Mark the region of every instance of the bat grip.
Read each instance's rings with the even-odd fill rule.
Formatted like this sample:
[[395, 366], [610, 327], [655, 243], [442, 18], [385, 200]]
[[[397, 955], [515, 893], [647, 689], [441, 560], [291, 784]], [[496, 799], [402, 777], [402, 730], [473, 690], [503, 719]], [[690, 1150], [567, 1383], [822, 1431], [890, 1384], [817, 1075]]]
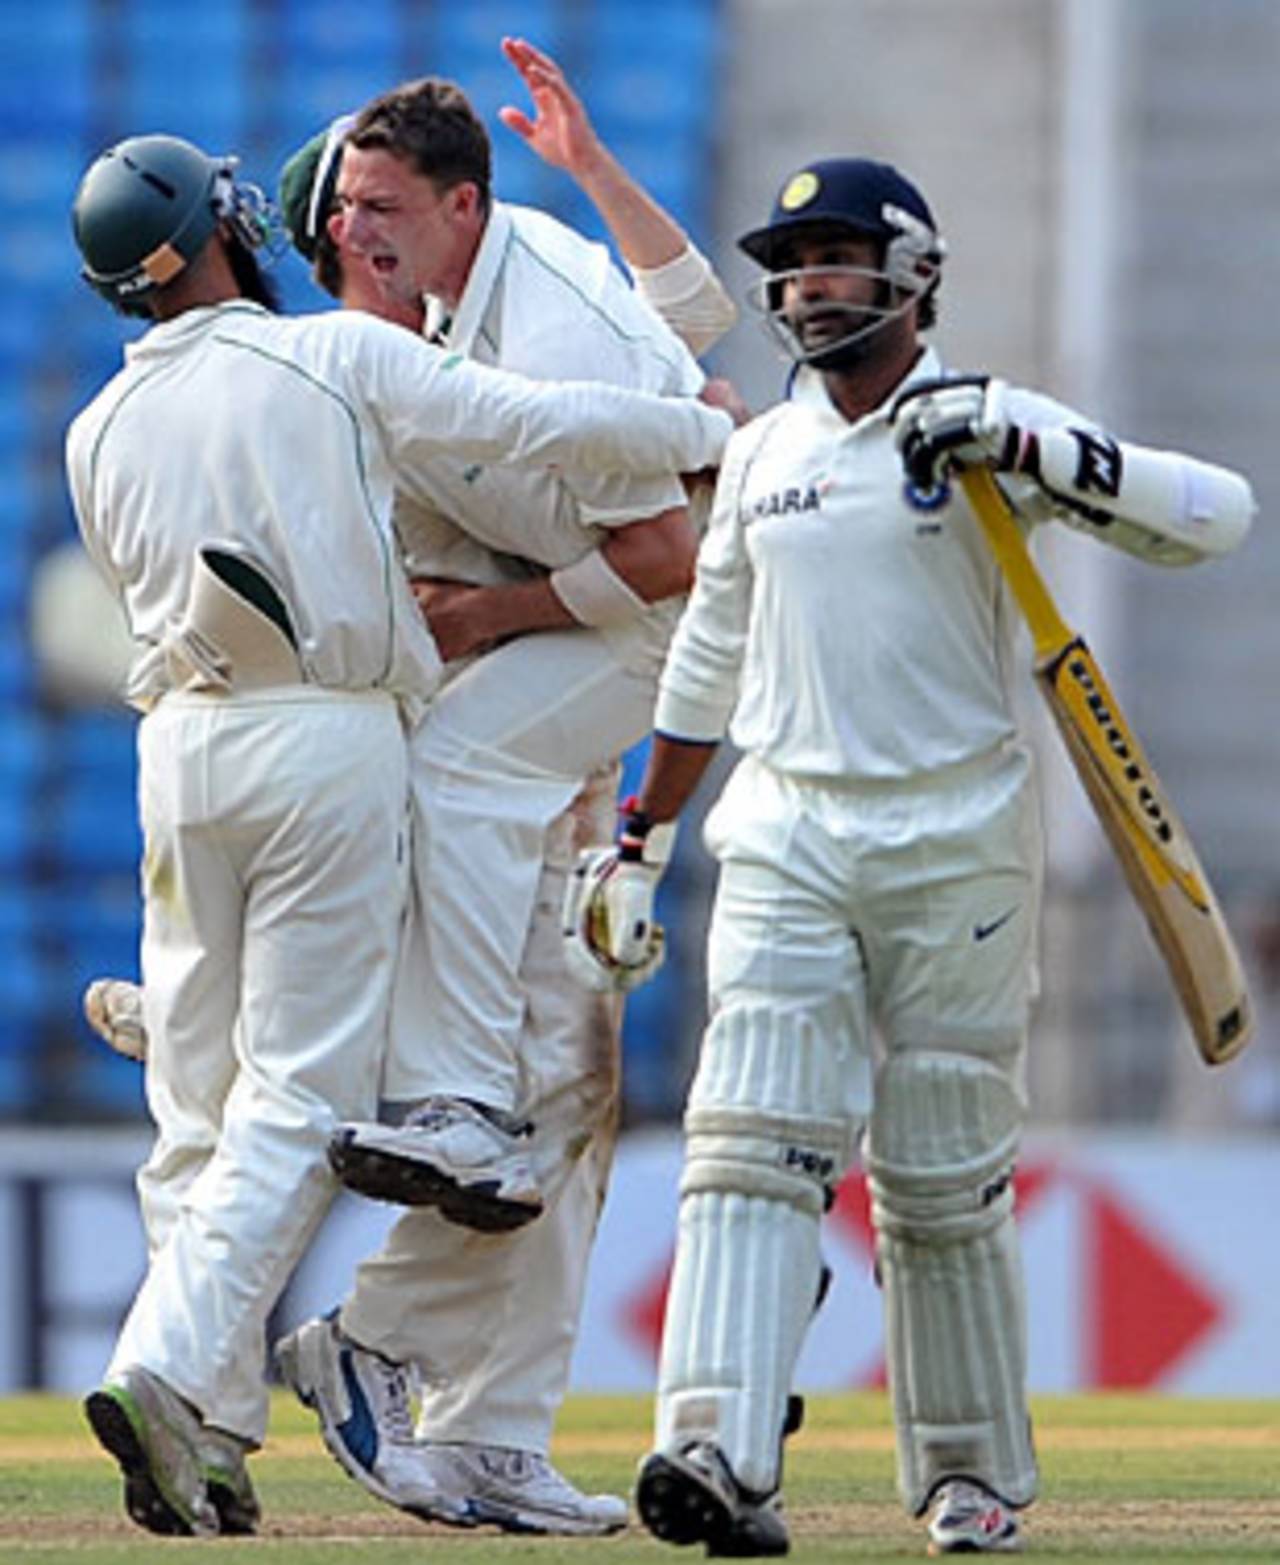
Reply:
[[998, 487], [990, 470], [984, 466], [958, 468], [958, 477], [988, 543], [1026, 620], [1034, 641], [1037, 662], [1043, 663], [1056, 657], [1075, 639], [1075, 633], [1065, 622], [1036, 566], [1006, 499]]

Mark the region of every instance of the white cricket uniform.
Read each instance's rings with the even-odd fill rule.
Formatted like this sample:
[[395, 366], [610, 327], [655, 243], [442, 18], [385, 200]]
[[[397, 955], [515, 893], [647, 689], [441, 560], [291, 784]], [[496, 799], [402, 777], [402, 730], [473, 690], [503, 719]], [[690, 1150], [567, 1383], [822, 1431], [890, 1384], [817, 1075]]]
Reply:
[[[518, 971], [534, 900], [545, 832], [597, 766], [612, 760], [649, 731], [656, 680], [681, 601], [668, 599], [625, 626], [545, 632], [519, 639], [472, 663], [442, 691], [415, 742], [414, 786], [420, 836], [415, 850], [421, 958], [403, 963], [384, 1095], [393, 1100], [419, 1101], [434, 1090], [514, 1110], [523, 1099], [520, 1040], [525, 1006]], [[540, 212], [495, 204], [448, 334], [450, 348], [540, 378], [572, 379], [587, 371], [610, 382], [666, 393], [695, 393], [704, 378], [690, 354], [613, 268], [607, 252]], [[572, 563], [600, 544], [606, 528], [687, 504], [678, 477], [640, 481], [605, 467], [531, 476], [462, 464], [437, 470], [410, 494], [454, 519], [476, 540], [552, 569]]]
[[[394, 484], [451, 451], [480, 459], [630, 463], [641, 472], [715, 453], [727, 430], [695, 406], [619, 398], [607, 388], [544, 387], [470, 366], [370, 317], [332, 315], [286, 320], [239, 300], [159, 324], [126, 350], [126, 366], [73, 422], [66, 449], [71, 490], [87, 547], [119, 591], [142, 651], [132, 680], [133, 697], [148, 711], [140, 726], [140, 811], [145, 841], [142, 961], [149, 1037], [147, 1089], [159, 1139], [139, 1183], [153, 1261], [118, 1342], [113, 1368], [139, 1363], [161, 1376], [215, 1423], [253, 1441], [264, 1434], [267, 1402], [260, 1372], [264, 1319], [333, 1192], [324, 1147], [336, 1122], [374, 1110], [408, 867], [406, 722], [418, 717], [439, 680], [440, 662], [399, 567], [391, 524]], [[300, 683], [215, 696], [183, 688], [173, 635], [186, 606], [197, 549], [210, 543], [248, 557], [280, 592], [298, 637]]]
[[[656, 1443], [667, 1448], [702, 1434], [721, 1443], [742, 1483], [767, 1493], [777, 1482], [778, 1430], [819, 1267], [816, 1222], [770, 1200], [758, 1208], [785, 1223], [781, 1236], [719, 1240], [727, 1223], [698, 1193], [695, 1128], [716, 1114], [786, 1114], [786, 1136], [821, 1148], [828, 1183], [838, 1178], [873, 1107], [872, 1019], [887, 1050], [982, 1055], [1020, 1095], [1024, 1041], [1036, 983], [1034, 935], [1040, 896], [1040, 838], [1029, 758], [1017, 740], [1010, 691], [1013, 622], [997, 569], [961, 499], [932, 514], [908, 506], [888, 420], [893, 399], [851, 424], [832, 405], [819, 375], [801, 371], [791, 401], [760, 417], [730, 441], [692, 596], [662, 677], [655, 729], [682, 739], [713, 742], [727, 733], [745, 754], [706, 821], [705, 839], [721, 868], [708, 948], [710, 1024], [688, 1103], [685, 1197], [659, 1376]], [[752, 1244], [789, 1278], [755, 1304], [785, 1323], [773, 1348], [726, 1315], [727, 1357], [712, 1367], [689, 1322], [714, 1314], [716, 1285], [737, 1297]], [[936, 356], [925, 353], [909, 380], [939, 374]], [[1033, 1480], [1020, 1451], [1013, 1468], [1024, 1487]], [[754, 1189], [750, 1173], [727, 1184]]]
[[[443, 1089], [519, 1106], [537, 1125], [532, 1157], [547, 1208], [536, 1224], [508, 1236], [469, 1235], [429, 1210], [407, 1211], [378, 1255], [363, 1263], [342, 1324], [358, 1342], [419, 1365], [429, 1379], [420, 1429], [432, 1439], [476, 1441], [545, 1452], [567, 1379], [593, 1236], [608, 1176], [617, 1110], [619, 1001], [587, 994], [565, 974], [559, 931], [564, 885], [578, 848], [610, 839], [615, 825], [616, 756], [650, 730], [658, 670], [682, 600], [672, 600], [618, 629], [545, 632], [525, 637], [470, 664], [437, 698], [414, 747], [413, 771], [421, 842], [414, 873], [430, 922], [412, 938], [401, 972], [385, 1096], [406, 1101]], [[496, 204], [450, 334], [450, 345], [535, 376], [576, 375], [584, 366], [621, 384], [691, 390], [702, 378], [688, 354], [627, 287], [603, 251], [542, 214]], [[515, 474], [461, 466], [434, 474], [397, 517], [411, 572], [485, 582], [529, 570], [516, 553], [545, 570], [571, 563], [601, 542], [604, 528], [686, 503], [678, 483], [639, 484], [607, 473]], [[693, 249], [636, 282], [680, 335], [705, 348], [729, 327], [717, 282]], [[506, 1041], [493, 1065], [493, 1032]]]
[[[818, 1186], [835, 1183], [866, 1125], [865, 1160], [873, 1196], [903, 1499], [918, 1514], [946, 1476], [978, 1478], [1014, 1506], [1033, 1498], [1037, 1478], [1026, 1413], [1025, 1331], [1011, 1182], [1024, 1108], [1024, 1050], [1037, 980], [1036, 946], [1043, 844], [1030, 758], [1017, 736], [1011, 697], [1014, 613], [1001, 575], [959, 486], [935, 511], [908, 504], [889, 418], [897, 394], [941, 369], [927, 351], [893, 397], [852, 423], [832, 405], [820, 375], [802, 370], [792, 398], [735, 434], [726, 455], [693, 592], [662, 676], [655, 729], [684, 741], [715, 742], [727, 732], [745, 754], [706, 821], [705, 840], [721, 867], [709, 938], [709, 1022], [688, 1104], [681, 1226], [659, 1377], [657, 1444], [666, 1450], [698, 1437], [719, 1442], [742, 1484], [765, 1493], [778, 1483], [778, 1432], [817, 1277]], [[1201, 496], [1180, 536], [1211, 532], [1213, 516], [1248, 509], [1239, 479], [1181, 457], [1146, 453], [1144, 493]], [[1089, 426], [1050, 398], [1011, 390], [1009, 414], [1025, 430]], [[1025, 525], [1067, 513], [1026, 480], [1002, 480]], [[1094, 527], [1100, 537], [1165, 548], [1130, 512]]]

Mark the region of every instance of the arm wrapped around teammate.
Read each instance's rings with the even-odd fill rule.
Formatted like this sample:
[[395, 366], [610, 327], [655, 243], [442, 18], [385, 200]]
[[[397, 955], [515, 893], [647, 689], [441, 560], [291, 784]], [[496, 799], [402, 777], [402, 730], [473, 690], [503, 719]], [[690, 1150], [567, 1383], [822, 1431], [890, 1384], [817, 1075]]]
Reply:
[[674, 822], [654, 826], [635, 810], [629, 814], [616, 845], [583, 849], [566, 888], [563, 927], [566, 967], [588, 990], [627, 992], [653, 977], [665, 960], [665, 931], [653, 916], [657, 886], [670, 858], [676, 829]]

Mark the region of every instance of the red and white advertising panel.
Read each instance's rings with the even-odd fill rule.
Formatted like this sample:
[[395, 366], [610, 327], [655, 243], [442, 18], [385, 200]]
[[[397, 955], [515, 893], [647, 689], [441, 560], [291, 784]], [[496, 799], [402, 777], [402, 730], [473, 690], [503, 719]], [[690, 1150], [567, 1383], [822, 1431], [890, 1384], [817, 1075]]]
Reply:
[[[1280, 1145], [1262, 1140], [1201, 1141], [1096, 1135], [1029, 1139], [1017, 1184], [1027, 1277], [1031, 1385], [1038, 1392], [1131, 1388], [1214, 1395], [1280, 1395]], [[130, 1136], [13, 1136], [0, 1145], [0, 1391], [36, 1385], [78, 1393], [98, 1379], [145, 1260], [131, 1179], [147, 1140]], [[651, 1391], [674, 1240], [680, 1149], [678, 1134], [665, 1132], [624, 1138], [599, 1234], [574, 1368], [576, 1390]], [[875, 1285], [866, 1189], [857, 1175], [847, 1180], [824, 1226], [824, 1250], [835, 1281], [806, 1341], [797, 1386], [813, 1391], [877, 1386], [883, 1382], [881, 1302]], [[388, 1207], [343, 1197], [322, 1230], [276, 1315], [277, 1330], [334, 1305], [343, 1297], [359, 1260], [376, 1246], [396, 1212]]]

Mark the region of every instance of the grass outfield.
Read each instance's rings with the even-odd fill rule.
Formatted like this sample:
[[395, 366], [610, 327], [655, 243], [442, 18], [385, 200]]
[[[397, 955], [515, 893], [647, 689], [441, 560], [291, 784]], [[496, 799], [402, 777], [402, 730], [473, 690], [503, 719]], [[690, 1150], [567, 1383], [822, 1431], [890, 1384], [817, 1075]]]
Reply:
[[[1043, 1469], [1043, 1495], [1026, 1520], [1029, 1553], [1056, 1561], [1280, 1560], [1280, 1402], [1096, 1397], [1040, 1399], [1036, 1405], [1037, 1440]], [[425, 1526], [368, 1498], [343, 1476], [319, 1446], [310, 1414], [282, 1395], [276, 1401], [269, 1444], [252, 1466], [266, 1515], [263, 1536], [251, 1541], [220, 1540], [207, 1546], [216, 1565], [307, 1565], [365, 1560], [391, 1565], [435, 1559], [471, 1565], [500, 1560], [629, 1562], [703, 1558], [700, 1550], [674, 1552], [653, 1541], [636, 1526], [610, 1540], [527, 1539]], [[201, 1550], [197, 1542], [154, 1538], [127, 1523], [120, 1508], [117, 1469], [90, 1438], [74, 1402], [61, 1397], [0, 1399], [0, 1562], [5, 1565], [103, 1565], [166, 1560]], [[921, 1558], [923, 1529], [905, 1517], [893, 1498], [891, 1434], [883, 1396], [811, 1397], [807, 1426], [789, 1448], [787, 1494], [794, 1555], [812, 1562]], [[588, 1488], [626, 1489], [647, 1440], [648, 1402], [642, 1398], [577, 1398], [565, 1409], [555, 1455], [566, 1472]]]

